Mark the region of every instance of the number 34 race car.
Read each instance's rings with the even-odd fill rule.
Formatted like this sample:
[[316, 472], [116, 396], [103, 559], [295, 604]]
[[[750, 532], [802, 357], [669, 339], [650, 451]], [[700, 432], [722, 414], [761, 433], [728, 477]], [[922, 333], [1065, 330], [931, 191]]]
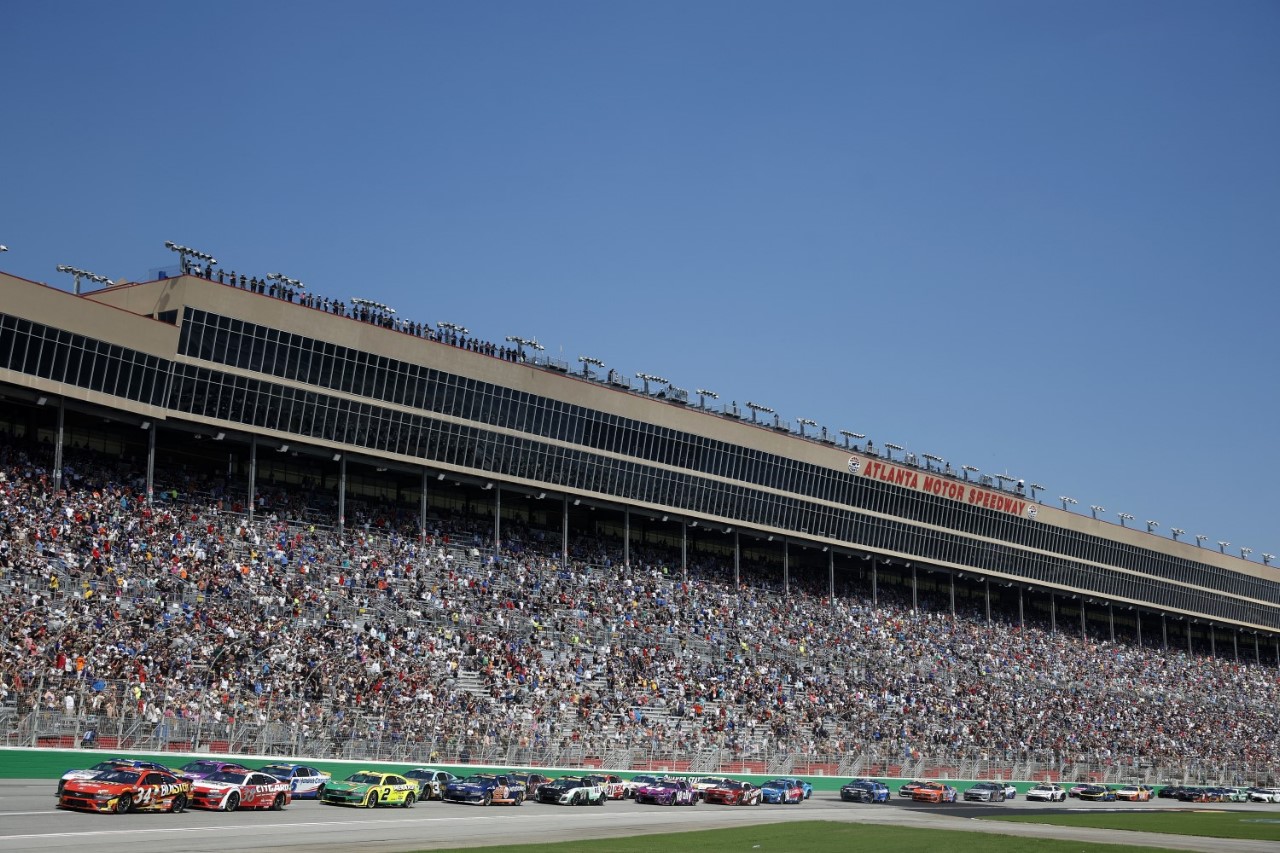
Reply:
[[126, 813], [130, 811], [166, 811], [176, 813], [184, 811], [190, 800], [192, 782], [167, 771], [152, 769], [118, 769], [103, 773], [92, 779], [67, 781], [60, 795], [58, 806], [62, 808], [100, 812]]

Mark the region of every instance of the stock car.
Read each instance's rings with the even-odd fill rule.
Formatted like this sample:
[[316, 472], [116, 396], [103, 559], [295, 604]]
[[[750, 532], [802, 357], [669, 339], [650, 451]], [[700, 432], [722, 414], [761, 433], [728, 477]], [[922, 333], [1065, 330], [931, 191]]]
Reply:
[[1155, 794], [1156, 798], [1171, 799], [1178, 799], [1178, 795], [1182, 791], [1184, 786], [1176, 784], [1162, 786]]
[[647, 774], [639, 774], [634, 776], [626, 782], [628, 786], [625, 790], [625, 795], [630, 798], [635, 798], [637, 789], [658, 782], [663, 777]]
[[[466, 803], [476, 803], [487, 806], [498, 800], [509, 800], [514, 804], [518, 804], [526, 798], [526, 788], [513, 774], [475, 774], [463, 778], [455, 779], [446, 784], [442, 798], [445, 802]], [[505, 791], [508, 797], [502, 797], [494, 793]]]
[[524, 786], [524, 798], [531, 801], [536, 800], [536, 795], [542, 786], [552, 781], [549, 777], [539, 773], [528, 772], [512, 773], [511, 776], [513, 779]]
[[721, 783], [705, 790], [702, 798], [708, 803], [716, 803], [726, 805], [745, 806], [750, 805], [759, 806], [763, 800], [761, 789], [749, 782], [725, 779]]
[[692, 781], [692, 786], [696, 796], [705, 800], [705, 792], [710, 789], [727, 781], [726, 777], [702, 777]]
[[594, 777], [601, 780], [600, 784], [605, 790], [607, 796], [611, 799], [623, 799], [627, 797], [627, 790], [629, 782], [618, 775], [610, 774], [593, 774]]
[[888, 787], [882, 783], [869, 779], [858, 778], [852, 780], [841, 787], [840, 792], [841, 799], [846, 802], [879, 803], [890, 802], [891, 796]]
[[225, 811], [235, 811], [240, 808], [281, 810], [292, 800], [290, 784], [275, 777], [259, 771], [246, 771], [226, 770], [213, 773], [192, 783], [190, 805], [194, 808]]
[[964, 791], [963, 800], [995, 803], [1004, 802], [1007, 798], [1006, 790], [1003, 785], [995, 782], [984, 781], [975, 784]]
[[239, 763], [205, 759], [200, 759], [188, 763], [179, 768], [175, 773], [189, 778], [194, 781], [225, 770], [234, 771], [249, 771], [248, 767]]
[[1075, 784], [1068, 788], [1068, 796], [1072, 798], [1078, 798], [1081, 792], [1088, 788], [1093, 787], [1093, 783], [1084, 782]]
[[927, 783], [915, 789], [911, 798], [916, 801], [934, 803], [956, 803], [958, 798], [958, 792], [956, 788], [942, 783]]
[[1263, 802], [1280, 803], [1280, 788], [1253, 787], [1248, 789], [1249, 802]]
[[1086, 801], [1116, 801], [1116, 792], [1112, 788], [1102, 785], [1086, 785], [1078, 794], [1079, 799]]
[[1151, 790], [1145, 786], [1139, 785], [1129, 785], [1118, 788], [1115, 792], [1116, 800], [1120, 801], [1139, 802], [1148, 802], [1151, 798]]
[[763, 802], [774, 804], [802, 804], [805, 798], [803, 787], [796, 779], [780, 778], [767, 781], [761, 786]]
[[598, 777], [563, 776], [541, 786], [537, 795], [537, 802], [564, 805], [586, 805], [603, 806], [608, 798], [607, 790], [599, 783]]
[[397, 805], [409, 809], [417, 800], [418, 784], [399, 775], [375, 770], [362, 770], [350, 775], [343, 782], [329, 782], [318, 799], [323, 805], [354, 805], [366, 808], [374, 808], [380, 805]]
[[699, 801], [688, 781], [678, 779], [662, 779], [636, 789], [635, 803], [651, 803], [657, 805], [697, 805]]
[[274, 763], [257, 768], [257, 771], [289, 783], [291, 790], [291, 797], [295, 799], [310, 798], [319, 798], [325, 788], [331, 781], [331, 773], [307, 765], [284, 763]]
[[102, 773], [118, 769], [153, 769], [171, 772], [167, 766], [154, 762], [120, 758], [114, 758], [96, 763], [91, 768], [68, 770], [60, 778], [57, 788], [57, 794], [61, 795], [64, 786], [67, 781], [76, 780], [92, 779]]
[[1007, 782], [1005, 783], [1000, 783], [1004, 791], [1006, 800], [1015, 800], [1019, 791], [1016, 786]]
[[178, 813], [184, 811], [189, 802], [192, 783], [190, 779], [178, 776], [170, 771], [151, 768], [120, 768], [106, 771], [91, 779], [67, 780], [59, 797], [58, 808], [123, 814], [132, 811], [164, 811]]
[[918, 780], [914, 780], [902, 784], [899, 789], [899, 797], [906, 799], [911, 799], [915, 790], [930, 783]]
[[419, 787], [418, 794], [418, 800], [425, 801], [435, 799], [439, 800], [443, 799], [443, 790], [446, 785], [457, 778], [454, 774], [439, 769], [418, 767], [405, 771], [401, 774], [408, 779], [417, 783]]
[[1044, 783], [1035, 785], [1027, 791], [1026, 798], [1029, 801], [1056, 802], [1065, 802], [1067, 798], [1067, 794], [1066, 790], [1055, 784]]

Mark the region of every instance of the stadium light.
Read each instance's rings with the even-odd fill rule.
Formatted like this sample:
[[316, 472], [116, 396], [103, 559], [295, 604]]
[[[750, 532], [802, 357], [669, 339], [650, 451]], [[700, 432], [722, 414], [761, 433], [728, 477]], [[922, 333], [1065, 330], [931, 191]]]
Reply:
[[205, 261], [210, 265], [216, 265], [218, 262], [213, 256], [195, 249], [169, 241], [165, 241], [165, 247], [179, 254], [184, 275], [188, 270], [188, 258], [194, 258], [198, 260]]
[[922, 453], [921, 457], [926, 460], [926, 469], [932, 471], [932, 462], [937, 462], [941, 467], [945, 462], [946, 460], [934, 454], [928, 453]]
[[1227, 541], [1217, 541], [1220, 548], [1220, 553], [1225, 553], [1225, 548], [1229, 546], [1231, 543]]
[[1265, 553], [1261, 554], [1264, 565], [1270, 565], [1272, 559], [1274, 559], [1274, 555], [1269, 553]]
[[437, 323], [438, 327], [452, 331], [459, 335], [465, 335], [469, 333], [468, 329], [460, 325], [445, 321], [441, 321]]
[[1247, 547], [1242, 546], [1240, 549], [1242, 559], [1247, 559], [1248, 555], [1252, 553], [1252, 549]]
[[1019, 480], [1019, 479], [1006, 474], [998, 474], [994, 476], [999, 480], [1000, 484], [999, 488], [1003, 491], [1005, 489], [1006, 483], [1015, 482], [1015, 481], [1020, 484], [1024, 481]]
[[1153, 531], [1160, 526], [1160, 522], [1152, 520], [1147, 520], [1147, 530], [1149, 533]]
[[963, 465], [962, 468], [964, 480], [968, 481], [970, 473], [976, 474], [980, 473], [980, 469], [974, 466], [968, 465]]
[[713, 399], [718, 399], [719, 395], [713, 391], [705, 389], [696, 389], [695, 392], [698, 395], [700, 403], [700, 408], [705, 409], [706, 407], [705, 402], [705, 398], [710, 397]]
[[505, 341], [516, 344], [521, 361], [525, 361], [524, 347], [528, 346], [533, 349], [539, 351], [545, 350], [545, 347], [539, 343], [536, 339], [528, 339], [517, 336], [506, 336]]
[[1118, 516], [1120, 520], [1122, 527], [1126, 526], [1125, 522], [1128, 520], [1134, 520], [1134, 515], [1127, 513], [1119, 513]]
[[1207, 540], [1207, 536], [1202, 534], [1198, 534], [1195, 536], [1197, 547], [1201, 547], [1203, 542]]
[[818, 425], [816, 421], [806, 418], [798, 418], [796, 419], [799, 426], [799, 435], [806, 438], [804, 429], [805, 425], [817, 427]]
[[1185, 530], [1180, 528], [1175, 527], [1170, 529], [1170, 533], [1172, 538], [1176, 541], [1178, 540], [1178, 537], [1185, 534]]
[[1037, 492], [1046, 491], [1047, 489], [1046, 487], [1040, 484], [1036, 483], [1030, 483], [1031, 497], [1034, 502]]
[[[296, 289], [302, 290], [306, 289], [305, 285], [299, 280], [287, 276], [278, 272], [266, 274], [268, 280], [278, 281], [282, 285]], [[386, 309], [382, 306], [391, 313], [395, 313], [393, 309]]]
[[5, 245], [0, 245], [0, 252], [5, 252], [9, 251], [8, 247]]
[[1062, 503], [1063, 510], [1067, 510], [1069, 505], [1074, 505], [1078, 504], [1078, 501], [1072, 497], [1063, 495], [1058, 498]]
[[905, 449], [901, 446], [893, 443], [887, 443], [884, 445], [889, 452], [887, 455], [891, 462], [892, 460], [892, 451], [896, 450], [898, 451], [902, 451]]
[[[396, 313], [396, 310], [385, 304], [366, 298], [353, 296], [349, 299], [353, 304], [363, 306], [372, 309], [390, 314]], [[280, 278], [285, 278], [277, 273], [276, 276]], [[466, 333], [466, 329], [461, 329], [462, 333]], [[296, 281], [291, 279], [287, 279], [287, 281]], [[301, 281], [296, 283], [301, 286]]]
[[661, 384], [670, 384], [668, 380], [659, 376], [642, 372], [638, 372], [634, 375], [642, 380], [645, 394], [650, 395], [649, 385], [650, 381]]
[[591, 373], [588, 366], [593, 366], [601, 368], [605, 366], [605, 362], [596, 358], [582, 355], [577, 358], [583, 366], [582, 373], [584, 377], [590, 377]]
[[768, 414], [775, 414], [775, 410], [767, 406], [749, 401], [745, 403], [746, 407], [752, 411], [752, 422], [757, 424], [756, 415], [759, 411]]
[[1090, 507], [1093, 519], [1097, 519], [1098, 513], [1104, 513], [1107, 511], [1106, 508], [1100, 505], [1091, 505]]
[[74, 278], [74, 293], [78, 295], [81, 293], [81, 279], [85, 278], [89, 280], [109, 287], [113, 282], [108, 277], [100, 275], [84, 270], [66, 265], [57, 265], [56, 271], [72, 275]]
[[865, 438], [864, 434], [853, 432], [846, 430], [840, 430], [839, 434], [845, 438], [845, 443], [844, 445], [847, 449], [852, 447], [851, 440], [861, 440]]

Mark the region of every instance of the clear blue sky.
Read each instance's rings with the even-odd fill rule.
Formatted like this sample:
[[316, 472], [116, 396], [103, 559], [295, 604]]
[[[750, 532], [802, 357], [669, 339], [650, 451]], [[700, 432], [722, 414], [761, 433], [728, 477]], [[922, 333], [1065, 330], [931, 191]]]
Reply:
[[279, 270], [329, 297], [369, 296], [418, 321], [462, 323], [484, 338], [535, 337], [571, 362], [587, 353], [628, 374], [644, 371], [840, 429], [1047, 485], [1050, 501], [1063, 494], [1138, 517], [1253, 549], [1280, 553], [1280, 455], [1276, 452], [1280, 243], [1280, 4], [1273, 2], [837, 2], [139, 3], [9, 3], [0, 32], [0, 244], [0, 269], [53, 284], [60, 262], [134, 281], [174, 259], [161, 245], [169, 239], [212, 252], [228, 267], [255, 275]]

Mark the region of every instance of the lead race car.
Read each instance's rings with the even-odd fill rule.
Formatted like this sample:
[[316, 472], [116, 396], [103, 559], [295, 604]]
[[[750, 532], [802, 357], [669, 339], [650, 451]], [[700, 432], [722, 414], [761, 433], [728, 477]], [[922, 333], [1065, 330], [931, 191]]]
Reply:
[[179, 813], [185, 810], [190, 800], [192, 781], [166, 770], [120, 768], [102, 773], [91, 779], [67, 780], [59, 797], [58, 808], [122, 814], [132, 811], [163, 811]]
[[91, 779], [96, 777], [103, 773], [119, 769], [151, 769], [172, 772], [167, 766], [154, 762], [142, 760], [119, 758], [113, 758], [99, 762], [88, 768], [69, 770], [62, 775], [57, 786], [57, 794], [61, 795], [64, 785], [69, 781]]
[[291, 802], [291, 791], [289, 783], [259, 771], [226, 770], [213, 773], [192, 783], [191, 803], [192, 808], [226, 811], [235, 811], [239, 808], [281, 810]]

